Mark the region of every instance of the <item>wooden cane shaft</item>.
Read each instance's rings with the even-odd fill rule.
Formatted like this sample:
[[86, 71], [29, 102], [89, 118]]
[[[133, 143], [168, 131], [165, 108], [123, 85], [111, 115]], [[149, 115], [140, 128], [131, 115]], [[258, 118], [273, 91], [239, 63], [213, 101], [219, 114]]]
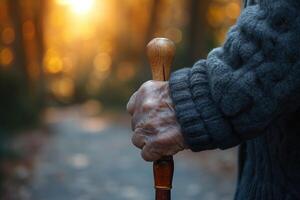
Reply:
[[172, 181], [173, 177], [174, 169], [174, 164], [173, 157], [171, 156], [166, 156], [159, 160], [154, 162], [153, 167], [154, 178], [156, 194], [156, 200], [170, 200], [171, 198]]
[[[175, 52], [175, 46], [173, 42], [168, 39], [164, 38], [154, 38], [147, 46], [147, 53], [151, 67], [152, 75], [153, 80], [162, 81], [166, 81], [169, 79], [171, 66], [174, 58]], [[154, 162], [153, 167], [154, 178], [156, 194], [156, 200], [170, 200], [171, 198], [172, 178], [173, 180], [174, 165], [173, 156], [166, 156], [159, 160]]]
[[171, 191], [169, 190], [160, 190], [156, 189], [156, 193], [155, 198], [157, 200], [171, 200]]

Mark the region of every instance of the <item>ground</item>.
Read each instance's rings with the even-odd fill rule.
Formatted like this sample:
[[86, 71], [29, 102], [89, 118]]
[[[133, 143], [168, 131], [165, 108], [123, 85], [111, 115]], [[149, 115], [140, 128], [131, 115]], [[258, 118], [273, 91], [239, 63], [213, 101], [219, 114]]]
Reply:
[[[111, 116], [106, 115], [88, 116], [77, 107], [48, 110], [46, 120], [47, 133], [42, 143], [34, 155], [30, 169], [21, 165], [17, 167], [17, 176], [13, 179], [18, 181], [17, 187], [10, 187], [6, 200], [14, 199], [29, 200], [143, 200], [150, 200], [154, 199], [152, 164], [145, 162], [140, 158], [139, 151], [131, 145], [130, 139], [131, 133], [128, 119], [125, 115]], [[175, 171], [173, 183], [172, 200], [228, 200], [233, 199], [236, 178], [235, 160], [237, 152], [233, 149], [228, 151], [214, 151], [198, 153], [192, 153], [188, 151], [180, 153], [174, 157], [175, 163]], [[19, 181], [24, 179], [27, 181]], [[14, 180], [12, 184], [16, 184]]]

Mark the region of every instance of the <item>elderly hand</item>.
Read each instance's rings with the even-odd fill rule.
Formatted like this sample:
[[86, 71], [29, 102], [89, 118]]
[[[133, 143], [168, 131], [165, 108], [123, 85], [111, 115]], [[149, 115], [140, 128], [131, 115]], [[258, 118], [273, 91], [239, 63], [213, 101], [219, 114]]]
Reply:
[[168, 156], [173, 155], [180, 151], [185, 149], [186, 146], [178, 123], [176, 119], [174, 108], [169, 93], [169, 86], [168, 82], [154, 81], [148, 81], [142, 85], [138, 91], [134, 93], [128, 103], [127, 108], [128, 112], [132, 115], [132, 129], [134, 130], [134, 134], [132, 138], [132, 142], [134, 145], [142, 150], [141, 154], [144, 160], [149, 161], [154, 161], [159, 159], [164, 156]]

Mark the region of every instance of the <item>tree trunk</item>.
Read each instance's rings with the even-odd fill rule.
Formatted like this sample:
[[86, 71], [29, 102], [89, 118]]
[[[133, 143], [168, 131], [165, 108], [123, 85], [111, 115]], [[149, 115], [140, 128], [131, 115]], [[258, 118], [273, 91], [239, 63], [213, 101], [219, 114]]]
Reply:
[[47, 5], [45, 0], [36, 0], [37, 4], [35, 8], [35, 15], [34, 20], [36, 27], [36, 38], [38, 53], [37, 51], [37, 56], [39, 67], [39, 74], [37, 90], [39, 99], [41, 103], [41, 106], [44, 102], [45, 84], [44, 70], [43, 66], [43, 62], [45, 50], [44, 31], [44, 25], [45, 21], [44, 20], [45, 18]]
[[158, 16], [159, 8], [161, 4], [161, 0], [153, 0], [153, 1], [150, 13], [150, 18], [147, 33], [145, 44], [150, 41], [154, 37], [155, 31], [157, 27]]
[[205, 56], [207, 50], [206, 45], [206, 41], [205, 41], [207, 33], [207, 24], [206, 15], [207, 11], [210, 1], [208, 0], [201, 0], [203, 1], [195, 0], [190, 0], [190, 5], [189, 10], [190, 16], [189, 27], [189, 31], [188, 36], [189, 34], [188, 45], [187, 58], [188, 58], [187, 62], [191, 65], [197, 60], [201, 57]]
[[24, 84], [28, 85], [29, 77], [27, 69], [27, 63], [25, 49], [23, 38], [22, 23], [21, 12], [20, 5], [18, 0], [10, 0], [6, 1], [8, 2], [9, 11], [12, 23], [14, 28], [15, 34], [15, 40], [13, 45], [13, 49], [15, 54], [15, 58], [16, 58], [14, 61], [16, 70], [20, 71], [20, 73], [23, 79]]

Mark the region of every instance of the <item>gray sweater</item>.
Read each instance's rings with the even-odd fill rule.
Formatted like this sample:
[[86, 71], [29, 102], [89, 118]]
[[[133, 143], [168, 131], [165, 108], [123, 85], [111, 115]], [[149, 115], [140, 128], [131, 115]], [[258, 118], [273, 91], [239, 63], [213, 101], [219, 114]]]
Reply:
[[200, 151], [219, 148], [225, 149], [240, 145], [239, 160], [239, 177], [235, 199], [242, 200], [267, 200], [285, 200], [300, 199], [300, 120], [300, 81], [300, 0], [255, 0], [259, 3], [248, 0], [247, 6], [243, 11], [236, 25], [229, 30], [226, 41], [223, 46], [210, 52], [206, 60], [200, 60], [191, 68], [186, 68], [173, 73], [170, 80], [171, 95], [175, 105], [176, 114], [186, 142], [192, 151]]

